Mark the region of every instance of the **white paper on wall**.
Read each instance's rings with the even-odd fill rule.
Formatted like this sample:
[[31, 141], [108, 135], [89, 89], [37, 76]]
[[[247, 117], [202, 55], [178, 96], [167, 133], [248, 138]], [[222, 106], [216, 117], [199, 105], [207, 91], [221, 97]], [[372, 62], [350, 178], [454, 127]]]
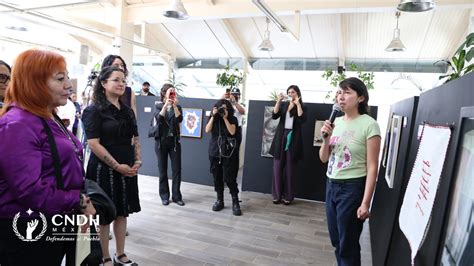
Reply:
[[451, 131], [449, 127], [441, 127], [425, 124], [424, 128], [422, 132], [421, 140], [414, 166], [411, 174], [401, 208], [399, 219], [400, 228], [409, 242], [411, 249], [411, 256], [412, 266], [414, 263], [414, 259], [423, 241], [427, 231], [435, 198], [439, 183], [440, 178], [446, 155], [447, 149], [451, 135]]

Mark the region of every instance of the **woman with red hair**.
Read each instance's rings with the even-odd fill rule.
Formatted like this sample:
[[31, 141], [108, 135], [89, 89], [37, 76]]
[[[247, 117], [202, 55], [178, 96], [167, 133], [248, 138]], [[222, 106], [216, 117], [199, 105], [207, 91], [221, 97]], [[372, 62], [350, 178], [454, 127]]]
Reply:
[[[65, 128], [55, 111], [58, 106], [65, 105], [71, 91], [72, 84], [69, 78], [64, 57], [54, 52], [38, 50], [29, 50], [22, 53], [17, 57], [9, 86], [5, 96], [4, 108], [0, 112], [0, 153], [2, 157], [0, 161], [0, 265], [60, 265], [66, 253], [66, 265], [74, 265], [75, 257], [75, 236], [70, 237], [68, 241], [48, 241], [53, 235], [53, 224], [51, 218], [56, 215], [72, 215], [77, 214], [94, 215], [96, 211], [88, 197], [81, 193], [84, 183], [82, 163], [82, 146], [75, 136]], [[53, 159], [52, 152], [54, 145], [60, 158]], [[55, 163], [59, 161], [59, 173], [55, 171]]]

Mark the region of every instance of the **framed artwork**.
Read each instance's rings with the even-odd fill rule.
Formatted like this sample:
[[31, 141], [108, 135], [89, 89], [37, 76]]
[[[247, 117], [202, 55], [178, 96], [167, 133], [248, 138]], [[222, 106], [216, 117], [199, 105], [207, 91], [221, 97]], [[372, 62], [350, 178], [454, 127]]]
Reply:
[[387, 149], [386, 166], [385, 178], [390, 189], [394, 187], [393, 186], [395, 175], [396, 166], [400, 141], [401, 132], [404, 118], [403, 116], [393, 114], [392, 116], [390, 130], [388, 145]]
[[263, 127], [262, 141], [261, 156], [264, 157], [273, 157], [269, 152], [279, 121], [279, 119], [272, 119], [273, 106], [265, 106], [264, 112]]
[[202, 134], [202, 117], [203, 111], [202, 109], [188, 108], [182, 108], [183, 116], [183, 120], [180, 127], [181, 135], [183, 137], [201, 138]]
[[447, 225], [444, 244], [442, 247], [441, 265], [474, 265], [474, 228], [474, 106], [470, 107], [465, 107], [461, 109], [459, 135], [457, 139], [457, 146], [453, 169], [451, 197], [449, 202], [451, 203], [449, 214], [447, 217]]
[[322, 145], [323, 139], [321, 135], [321, 128], [323, 127], [324, 123], [324, 121], [320, 120], [316, 120], [315, 123], [314, 133], [313, 146], [318, 146], [320, 147]]

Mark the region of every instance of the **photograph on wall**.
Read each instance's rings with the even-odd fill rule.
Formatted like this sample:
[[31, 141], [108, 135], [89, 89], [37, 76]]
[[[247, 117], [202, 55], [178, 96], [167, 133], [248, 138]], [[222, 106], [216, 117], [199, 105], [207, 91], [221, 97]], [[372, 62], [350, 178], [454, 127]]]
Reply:
[[457, 147], [453, 178], [454, 186], [451, 199], [451, 204], [445, 241], [442, 252], [441, 265], [474, 265], [474, 230], [474, 107], [470, 107], [470, 115], [461, 120], [460, 134]]
[[202, 109], [188, 108], [182, 108], [183, 114], [183, 120], [180, 127], [181, 135], [182, 137], [186, 137], [201, 138], [202, 130], [202, 113], [203, 113]]
[[263, 157], [273, 157], [269, 152], [279, 121], [279, 119], [272, 119], [273, 106], [266, 106], [264, 111], [263, 126], [262, 142], [261, 155]]
[[394, 114], [392, 117], [390, 129], [390, 133], [387, 151], [386, 167], [385, 178], [390, 189], [394, 187], [393, 186], [395, 175], [396, 166], [398, 155], [399, 146], [401, 133], [403, 122], [404, 117], [399, 115]]
[[321, 146], [323, 142], [323, 138], [321, 134], [321, 129], [323, 126], [325, 121], [320, 120], [316, 120], [315, 123], [314, 133], [313, 146]]

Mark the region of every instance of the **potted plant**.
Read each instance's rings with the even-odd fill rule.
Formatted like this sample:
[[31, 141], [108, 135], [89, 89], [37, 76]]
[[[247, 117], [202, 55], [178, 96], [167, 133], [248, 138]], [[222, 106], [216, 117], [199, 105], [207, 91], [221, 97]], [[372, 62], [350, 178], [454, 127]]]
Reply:
[[187, 86], [186, 84], [180, 81], [181, 77], [177, 77], [175, 71], [172, 71], [170, 78], [166, 81], [171, 84], [172, 84], [176, 91], [178, 96], [182, 97], [186, 97], [183, 95], [183, 91]]
[[[366, 86], [368, 90], [374, 89], [374, 73], [372, 72], [363, 72], [363, 70], [358, 66], [354, 63], [349, 64], [349, 70], [357, 72], [358, 78], [362, 81], [363, 81]], [[337, 88], [338, 84], [342, 81], [347, 78], [345, 71], [345, 69], [342, 69], [342, 71], [334, 71], [331, 69], [326, 69], [322, 75], [323, 78], [329, 81], [330, 81], [330, 85], [331, 85], [335, 88]], [[331, 92], [328, 92], [325, 98], [327, 99], [331, 97]]]
[[435, 64], [439, 62], [445, 62], [450, 67], [451, 73], [443, 75], [438, 78], [441, 79], [447, 78], [446, 82], [456, 79], [474, 70], [474, 63], [468, 64], [474, 56], [474, 33], [470, 33], [466, 38], [466, 39], [460, 46], [455, 53], [450, 62], [446, 60], [441, 60], [436, 62]]
[[229, 65], [227, 65], [223, 72], [218, 74], [217, 75], [216, 84], [222, 86], [226, 88], [231, 89], [240, 85], [243, 79], [243, 74], [239, 69], [235, 68], [236, 69], [231, 70]]

